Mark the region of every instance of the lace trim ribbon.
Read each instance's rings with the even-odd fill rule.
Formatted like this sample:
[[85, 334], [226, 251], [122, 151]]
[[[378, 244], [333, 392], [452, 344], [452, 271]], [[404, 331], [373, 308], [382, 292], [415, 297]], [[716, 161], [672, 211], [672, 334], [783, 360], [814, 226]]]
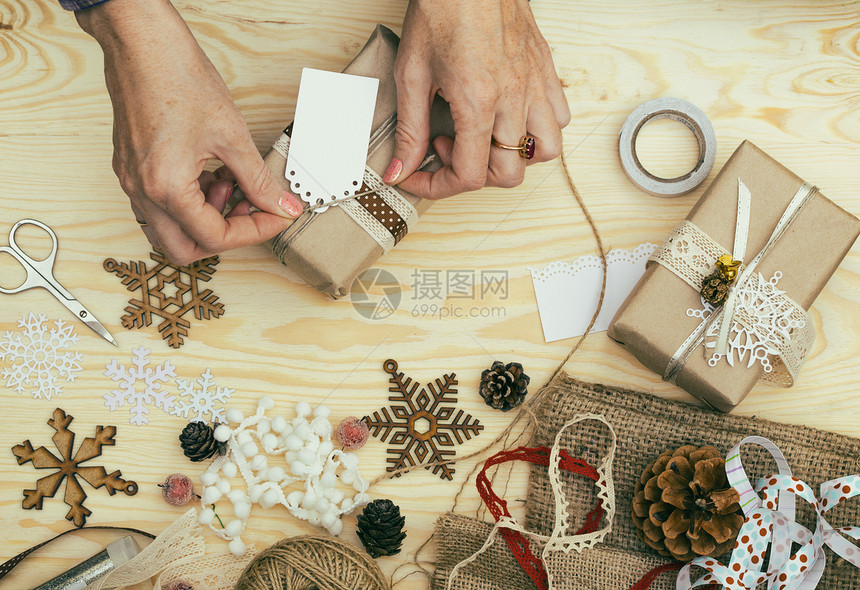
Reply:
[[[338, 206], [361, 227], [387, 252], [399, 242], [417, 222], [418, 214], [414, 206], [393, 188], [385, 184], [376, 172], [366, 165], [362, 185], [359, 192], [374, 191], [372, 194], [341, 202]], [[288, 153], [290, 139], [287, 128], [271, 147], [286, 158]]]
[[137, 555], [88, 586], [86, 590], [100, 590], [104, 588], [116, 588], [137, 584], [147, 580], [163, 571], [167, 567], [202, 557], [205, 552], [205, 543], [198, 526], [196, 510], [192, 508], [170, 525]]
[[[507, 502], [497, 495], [492, 487], [492, 483], [487, 474], [489, 468], [511, 461], [522, 460], [536, 465], [549, 466], [550, 450], [546, 447], [521, 447], [510, 451], [501, 451], [487, 460], [476, 478], [476, 484], [480, 497], [497, 522], [503, 518], [512, 518], [507, 506]], [[507, 528], [501, 528], [500, 532], [514, 556], [535, 584], [539, 590], [547, 590], [548, 575], [543, 563], [532, 552], [529, 542], [520, 532]], [[600, 476], [597, 471], [584, 460], [572, 457], [563, 449], [560, 453], [560, 469], [583, 476], [595, 482], [599, 480]], [[576, 533], [577, 535], [597, 531], [604, 514], [601, 501], [598, 501], [594, 509], [586, 515], [585, 523]]]
[[[555, 503], [555, 522], [550, 537], [524, 529], [512, 516], [501, 514], [483, 546], [469, 557], [455, 565], [451, 572], [446, 585], [446, 590], [450, 590], [453, 582], [461, 568], [473, 562], [492, 545], [497, 534], [506, 529], [518, 532], [544, 544], [539, 560], [545, 563], [552, 551], [568, 553], [572, 550], [579, 552], [602, 542], [611, 530], [615, 509], [615, 497], [612, 468], [616, 446], [616, 434], [610, 423], [602, 415], [584, 414], [575, 417], [563, 425], [557, 434], [550, 452], [548, 467], [549, 479]], [[566, 430], [576, 424], [588, 420], [593, 420], [603, 423], [608, 429], [611, 435], [611, 446], [596, 469], [598, 477], [595, 483], [597, 490], [596, 497], [605, 514], [606, 525], [596, 530], [589, 526], [589, 532], [569, 534], [569, 504], [562, 485], [560, 474], [561, 437]], [[547, 570], [547, 589], [552, 590], [554, 586], [554, 580], [551, 572]]]
[[[758, 361], [764, 369], [762, 379], [770, 383], [787, 387], [792, 385], [813, 343], [815, 334], [811, 319], [805, 310], [775, 285], [783, 273], [777, 272], [769, 281], [755, 271], [758, 264], [778, 240], [818, 189], [804, 182], [781, 217], [767, 244], [747, 264], [740, 267], [738, 277], [724, 306], [715, 309], [702, 300], [702, 310], [688, 309], [687, 315], [702, 320], [677, 350], [665, 369], [663, 379], [673, 382], [695, 348], [702, 344], [705, 354], [713, 352], [707, 363], [713, 367], [723, 356], [732, 367], [736, 359], [747, 362], [748, 367]], [[660, 263], [698, 292], [705, 278], [714, 271], [716, 259], [729, 252], [691, 221], [684, 219], [655, 251], [647, 263]], [[747, 240], [750, 196], [747, 187], [738, 178], [739, 196], [734, 258], [743, 259]]]
[[672, 230], [664, 242], [658, 246], [649, 259], [647, 264], [658, 263], [670, 270], [696, 291], [700, 290], [704, 279], [715, 269], [715, 261], [721, 256], [730, 253], [725, 248], [716, 242], [707, 234], [692, 222], [688, 220], [684, 220]]
[[104, 588], [122, 588], [146, 582], [158, 575], [154, 588], [165, 588], [169, 583], [181, 579], [195, 588], [205, 588], [209, 590], [231, 590], [247, 564], [257, 553], [256, 548], [249, 548], [240, 558], [229, 554], [205, 555], [205, 543], [197, 519], [197, 511], [192, 508], [170, 525], [136, 556], [88, 586], [86, 590], [100, 590]]

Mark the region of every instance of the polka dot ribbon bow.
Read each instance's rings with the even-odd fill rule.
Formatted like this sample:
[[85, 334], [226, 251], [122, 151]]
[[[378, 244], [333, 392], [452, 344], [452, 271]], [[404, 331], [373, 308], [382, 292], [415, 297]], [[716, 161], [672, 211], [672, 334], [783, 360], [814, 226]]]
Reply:
[[[860, 568], [860, 549], [841, 534], [860, 541], [860, 527], [832, 528], [825, 518], [825, 513], [841, 502], [860, 494], [860, 475], [851, 475], [822, 483], [817, 499], [811, 487], [792, 475], [784, 456], [776, 445], [764, 437], [752, 436], [744, 439], [727, 454], [726, 469], [729, 482], [740, 494], [740, 502], [745, 518], [728, 565], [724, 565], [709, 557], [696, 558], [680, 570], [676, 585], [677, 590], [685, 590], [715, 583], [728, 590], [750, 590], [767, 581], [767, 590], [806, 590], [816, 588], [825, 567], [825, 544], [836, 554], [855, 566]], [[745, 443], [758, 444], [770, 452], [778, 466], [778, 473], [761, 479], [752, 487], [742, 466], [739, 449]], [[795, 501], [799, 497], [814, 508], [817, 519], [813, 532], [795, 522]], [[694, 582], [690, 579], [693, 566], [706, 569], [707, 573]], [[763, 570], [765, 554], [770, 544], [770, 558], [767, 567]], [[798, 544], [799, 548], [791, 554], [792, 543]]]

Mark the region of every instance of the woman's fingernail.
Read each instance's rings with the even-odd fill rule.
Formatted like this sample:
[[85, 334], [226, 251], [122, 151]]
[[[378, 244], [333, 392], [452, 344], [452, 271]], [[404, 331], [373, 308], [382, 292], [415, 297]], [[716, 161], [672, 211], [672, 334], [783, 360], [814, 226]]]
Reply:
[[302, 215], [303, 209], [302, 205], [299, 202], [289, 191], [285, 191], [279, 202], [281, 209], [291, 217], [296, 218]]
[[228, 189], [226, 197], [228, 201], [231, 198], [236, 187], [236, 185], [234, 184]]
[[383, 182], [387, 184], [391, 184], [395, 182], [398, 178], [402, 170], [403, 165], [401, 161], [397, 158], [393, 158], [389, 164], [387, 169], [383, 178]]

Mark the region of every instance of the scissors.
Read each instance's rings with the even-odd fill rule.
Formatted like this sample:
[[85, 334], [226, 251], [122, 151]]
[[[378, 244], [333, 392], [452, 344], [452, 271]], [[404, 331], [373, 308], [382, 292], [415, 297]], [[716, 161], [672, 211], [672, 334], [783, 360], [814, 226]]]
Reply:
[[[0, 286], [0, 293], [13, 294], [26, 290], [39, 287], [46, 289], [68, 309], [88, 326], [107, 341], [118, 347], [118, 344], [104, 326], [97, 320], [93, 314], [82, 305], [54, 278], [53, 268], [58, 248], [58, 242], [55, 232], [47, 225], [34, 219], [24, 219], [17, 222], [12, 228], [9, 235], [9, 246], [0, 246], [0, 252], [8, 253], [22, 265], [27, 274], [25, 281], [16, 288], [8, 289]], [[46, 231], [52, 240], [52, 251], [44, 260], [35, 260], [24, 252], [16, 242], [15, 237], [18, 230], [25, 225], [33, 225]]]

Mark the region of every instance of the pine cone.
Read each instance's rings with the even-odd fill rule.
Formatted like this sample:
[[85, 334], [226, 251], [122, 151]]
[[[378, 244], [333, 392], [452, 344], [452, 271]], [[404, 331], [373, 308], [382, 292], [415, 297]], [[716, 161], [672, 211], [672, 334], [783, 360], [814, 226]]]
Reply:
[[523, 372], [523, 366], [519, 363], [513, 362], [506, 365], [499, 361], [494, 361], [491, 367], [482, 372], [479, 392], [487, 405], [506, 412], [522, 403], [527, 393], [527, 388], [531, 378]]
[[720, 270], [716, 270], [703, 280], [702, 286], [700, 293], [704, 300], [715, 307], [721, 306], [727, 297], [730, 283]]
[[674, 451], [665, 451], [647, 467], [635, 487], [633, 503], [633, 518], [641, 539], [662, 555], [684, 562], [703, 555], [717, 557], [731, 549], [744, 519], [738, 502], [739, 496], [736, 490], [728, 485], [725, 470], [725, 462], [717, 449], [712, 446], [697, 447], [692, 445], [685, 445]]
[[357, 535], [372, 558], [394, 555], [399, 553], [402, 542], [406, 535], [402, 530], [405, 523], [405, 517], [401, 516], [399, 507], [390, 500], [386, 499], [378, 499], [369, 503], [357, 517]]
[[226, 443], [215, 440], [213, 427], [203, 422], [189, 422], [178, 437], [184, 454], [193, 462], [198, 462], [209, 458], [216, 454], [220, 455], [224, 454]]

